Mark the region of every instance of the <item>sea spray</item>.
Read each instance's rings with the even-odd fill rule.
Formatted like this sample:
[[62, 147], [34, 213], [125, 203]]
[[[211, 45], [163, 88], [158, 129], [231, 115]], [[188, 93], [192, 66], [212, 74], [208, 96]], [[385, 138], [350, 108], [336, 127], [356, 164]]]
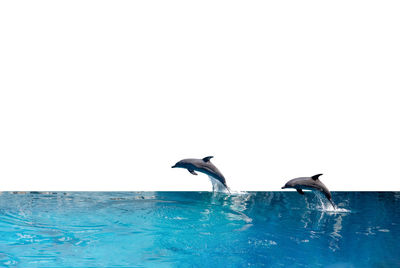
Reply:
[[320, 205], [319, 209], [322, 211], [327, 212], [339, 212], [337, 213], [344, 212], [350, 212], [350, 210], [349, 210], [335, 206], [325, 198], [325, 197], [322, 193], [315, 191], [315, 195], [318, 200]]
[[230, 191], [219, 181], [210, 176], [208, 176], [211, 182], [213, 191], [214, 192], [230, 193]]

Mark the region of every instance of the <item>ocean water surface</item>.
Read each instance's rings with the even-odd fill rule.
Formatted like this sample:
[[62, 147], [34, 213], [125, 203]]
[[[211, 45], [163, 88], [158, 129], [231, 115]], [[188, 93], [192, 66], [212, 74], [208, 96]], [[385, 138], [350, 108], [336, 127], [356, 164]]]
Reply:
[[324, 204], [324, 200], [310, 191], [303, 196], [295, 192], [251, 192], [228, 194], [204, 192], [0, 192], [0, 267], [400, 267], [400, 192], [332, 192], [333, 199], [340, 209], [335, 210]]

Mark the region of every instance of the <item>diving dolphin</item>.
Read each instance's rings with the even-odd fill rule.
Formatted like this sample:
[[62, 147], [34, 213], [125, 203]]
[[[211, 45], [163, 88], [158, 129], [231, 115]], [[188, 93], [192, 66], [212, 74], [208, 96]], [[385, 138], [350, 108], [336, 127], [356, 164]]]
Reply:
[[336, 208], [336, 205], [333, 203], [331, 194], [329, 190], [327, 188], [319, 179], [319, 177], [324, 174], [317, 174], [311, 177], [301, 177], [293, 179], [287, 182], [282, 188], [283, 189], [288, 188], [292, 188], [296, 189], [298, 193], [304, 195], [304, 193], [301, 189], [313, 190], [317, 190], [323, 193], [333, 206], [334, 207]]
[[[210, 160], [214, 156], [208, 156], [201, 159], [184, 159], [176, 163], [172, 168], [182, 168], [186, 169], [193, 175], [199, 175], [194, 171], [197, 171], [205, 174], [209, 176], [209, 177], [218, 181], [230, 192], [230, 191], [226, 183], [225, 177], [223, 175], [218, 169]], [[214, 189], [214, 182], [213, 184], [213, 191]]]

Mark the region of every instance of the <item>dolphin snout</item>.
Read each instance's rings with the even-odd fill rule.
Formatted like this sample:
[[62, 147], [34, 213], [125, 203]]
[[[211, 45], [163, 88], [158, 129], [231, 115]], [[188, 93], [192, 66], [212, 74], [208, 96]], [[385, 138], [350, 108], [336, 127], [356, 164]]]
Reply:
[[172, 165], [174, 166], [171, 166], [171, 168], [176, 168], [176, 165]]
[[281, 188], [281, 189], [285, 189], [287, 187], [284, 186], [282, 187]]

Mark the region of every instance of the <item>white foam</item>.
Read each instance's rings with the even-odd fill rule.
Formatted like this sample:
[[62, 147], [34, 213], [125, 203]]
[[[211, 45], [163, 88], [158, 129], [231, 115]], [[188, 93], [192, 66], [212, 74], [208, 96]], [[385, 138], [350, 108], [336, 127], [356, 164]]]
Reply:
[[329, 202], [327, 200], [323, 195], [318, 192], [314, 192], [316, 193], [316, 197], [319, 199], [320, 203], [320, 210], [325, 212], [342, 213], [346, 213], [350, 212], [350, 210], [343, 208], [335, 207]]
[[216, 192], [229, 193], [229, 191], [221, 182], [210, 176], [208, 176], [212, 184], [213, 192]]
[[248, 195], [249, 193], [245, 191], [234, 191], [230, 190], [231, 195]]
[[350, 210], [343, 208], [337, 208], [339, 207], [334, 208], [331, 204], [329, 208], [325, 208], [321, 210], [327, 212], [342, 213], [346, 213], [351, 212]]

